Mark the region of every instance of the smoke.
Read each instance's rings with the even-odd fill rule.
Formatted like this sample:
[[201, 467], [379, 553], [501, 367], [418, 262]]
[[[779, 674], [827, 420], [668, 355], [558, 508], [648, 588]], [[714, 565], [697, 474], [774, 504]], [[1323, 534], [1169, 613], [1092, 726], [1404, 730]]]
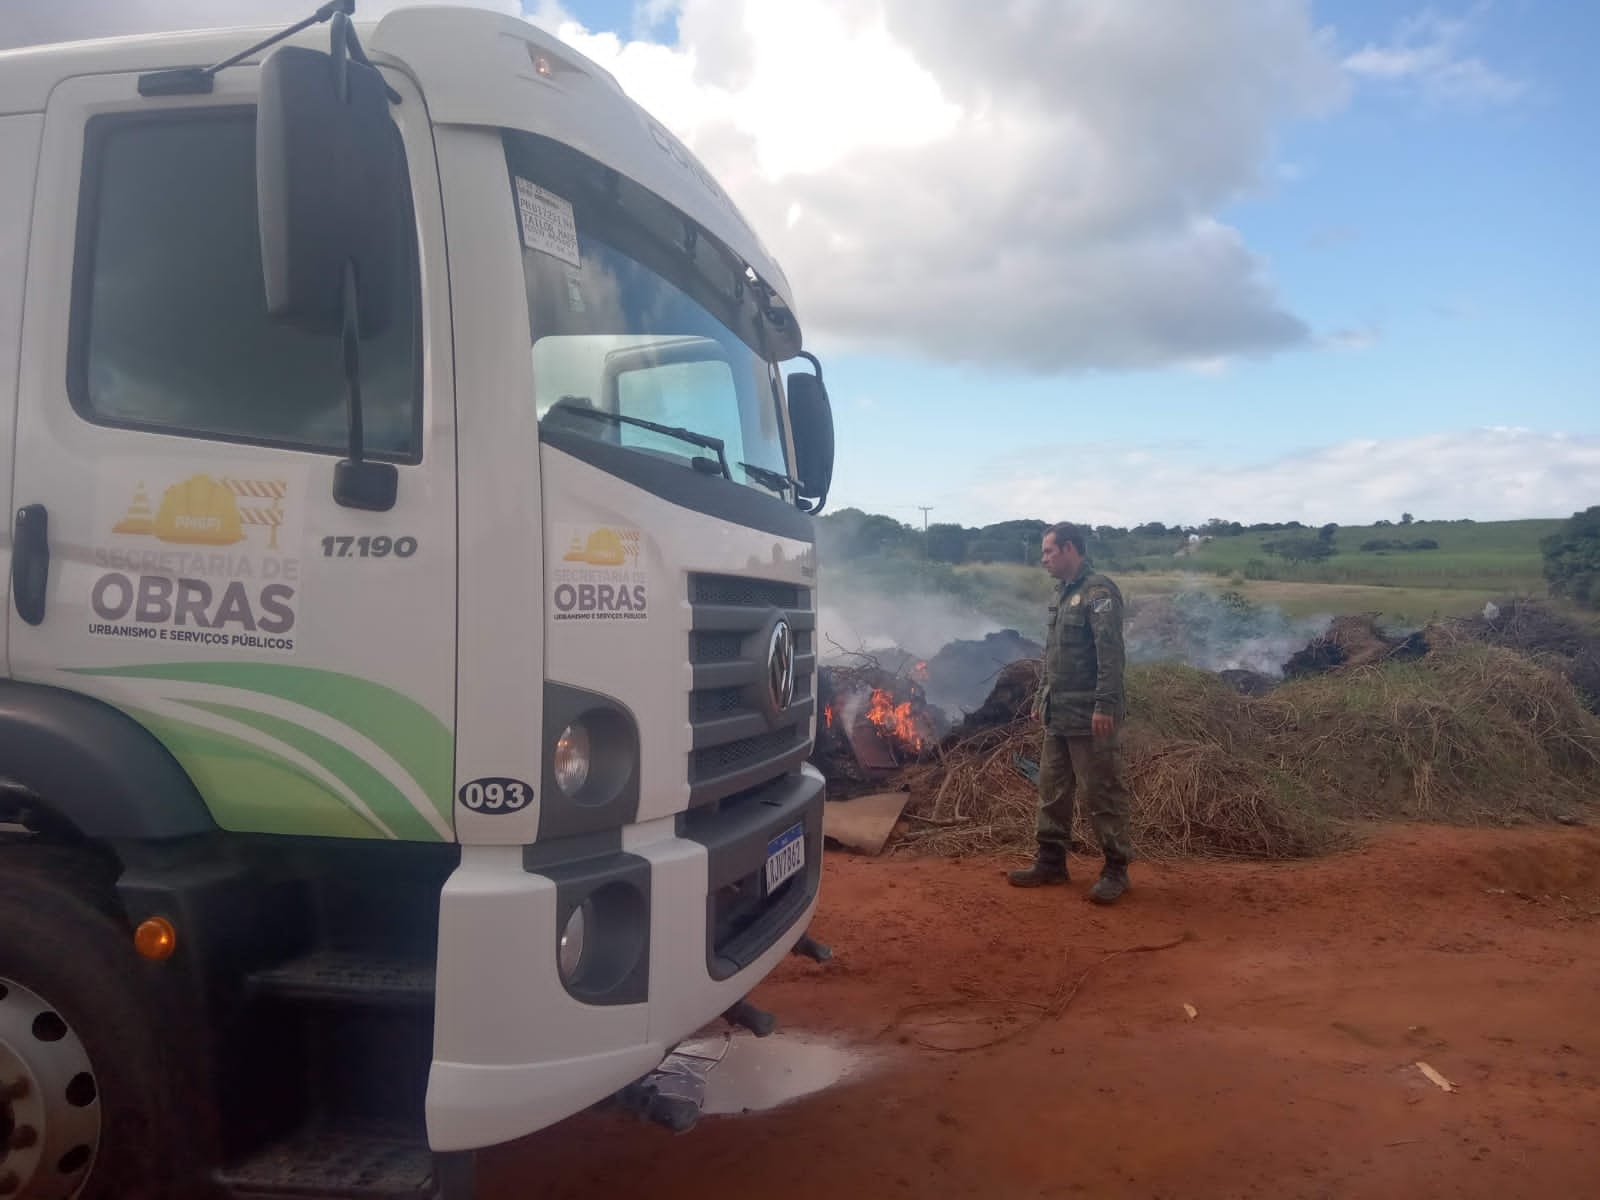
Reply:
[[[1049, 582], [1039, 575], [1039, 591], [1004, 577], [985, 587], [977, 576], [923, 566], [901, 570], [891, 561], [855, 563], [827, 570], [822, 581], [818, 652], [824, 666], [858, 665], [860, 655], [870, 656], [886, 671], [905, 674], [919, 662], [932, 662], [948, 647], [963, 652], [946, 654], [927, 681], [928, 699], [949, 711], [966, 711], [982, 703], [997, 671], [1021, 652], [1005, 638], [983, 646], [984, 639], [1011, 630], [1042, 644]], [[1137, 595], [1137, 576], [1124, 581], [1135, 592], [1128, 605], [1123, 634], [1129, 663], [1176, 662], [1211, 672], [1244, 670], [1274, 679], [1282, 678], [1287, 660], [1329, 629], [1331, 614], [1293, 618], [1275, 605], [1257, 604], [1238, 591], [1216, 589], [1199, 576], [1184, 590], [1171, 594]], [[970, 661], [982, 657], [986, 668], [975, 684]]]
[[1206, 671], [1244, 670], [1279, 679], [1289, 658], [1327, 630], [1332, 617], [1291, 618], [1275, 606], [1255, 604], [1239, 593], [1196, 590], [1141, 599], [1133, 608], [1125, 625], [1125, 644], [1129, 662], [1179, 662]]
[[955, 640], [976, 640], [1007, 627], [959, 598], [940, 594], [911, 593], [896, 595], [882, 592], [838, 588], [830, 575], [826, 596], [819, 609], [819, 652], [824, 663], [837, 663], [858, 652], [877, 656], [885, 669], [898, 670], [901, 665], [894, 652], [901, 651], [912, 660], [929, 660], [942, 648]]

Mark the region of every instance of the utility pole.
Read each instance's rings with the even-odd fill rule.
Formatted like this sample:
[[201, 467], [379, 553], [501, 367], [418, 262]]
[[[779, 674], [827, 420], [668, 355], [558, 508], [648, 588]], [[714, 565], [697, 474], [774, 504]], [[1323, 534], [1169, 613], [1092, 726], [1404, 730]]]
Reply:
[[928, 535], [928, 514], [933, 506], [917, 506], [923, 514], [924, 522], [924, 554], [925, 560], [930, 559]]

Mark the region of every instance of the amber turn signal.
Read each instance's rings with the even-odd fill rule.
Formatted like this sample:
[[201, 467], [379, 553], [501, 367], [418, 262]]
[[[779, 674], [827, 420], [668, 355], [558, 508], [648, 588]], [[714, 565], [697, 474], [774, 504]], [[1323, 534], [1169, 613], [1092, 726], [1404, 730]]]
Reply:
[[163, 960], [169, 958], [176, 950], [176, 931], [170, 921], [163, 917], [151, 917], [140, 923], [134, 933], [136, 951], [143, 957], [151, 960]]

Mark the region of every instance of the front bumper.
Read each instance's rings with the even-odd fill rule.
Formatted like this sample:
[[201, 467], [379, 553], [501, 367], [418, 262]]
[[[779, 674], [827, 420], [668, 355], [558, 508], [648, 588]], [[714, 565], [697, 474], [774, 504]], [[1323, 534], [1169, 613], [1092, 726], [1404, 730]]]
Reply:
[[[463, 846], [461, 862], [444, 887], [441, 899], [433, 1058], [426, 1101], [428, 1140], [435, 1151], [466, 1150], [505, 1142], [538, 1130], [612, 1094], [655, 1068], [672, 1047], [730, 1008], [774, 968], [803, 934], [815, 910], [821, 873], [824, 780], [809, 765], [734, 803], [623, 829], [620, 842], [574, 837], [569, 855], [555, 842], [526, 857], [522, 847]], [[642, 961], [593, 993], [569, 990], [557, 971], [558, 934], [574, 905], [604, 889], [641, 891], [645, 904], [629, 936], [642, 939]], [[769, 842], [796, 823], [804, 825], [805, 867], [768, 896], [763, 875]]]

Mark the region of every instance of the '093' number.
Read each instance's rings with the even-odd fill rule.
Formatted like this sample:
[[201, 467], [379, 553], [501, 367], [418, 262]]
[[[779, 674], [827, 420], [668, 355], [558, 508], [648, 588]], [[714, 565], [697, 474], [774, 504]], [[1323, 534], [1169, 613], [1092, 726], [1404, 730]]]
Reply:
[[495, 813], [513, 813], [525, 809], [534, 799], [533, 787], [520, 780], [500, 777], [488, 777], [469, 782], [459, 790], [458, 797], [463, 806], [474, 812]]

